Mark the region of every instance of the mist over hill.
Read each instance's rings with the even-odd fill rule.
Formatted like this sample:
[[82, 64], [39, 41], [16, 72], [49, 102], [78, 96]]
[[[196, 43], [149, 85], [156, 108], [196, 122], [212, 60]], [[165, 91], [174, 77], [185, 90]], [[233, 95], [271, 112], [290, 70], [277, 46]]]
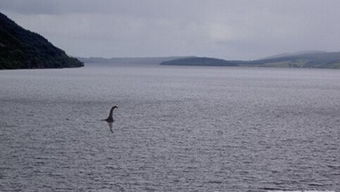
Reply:
[[280, 67], [303, 68], [340, 68], [340, 52], [325, 52], [319, 51], [317, 52], [308, 52], [296, 53], [284, 55], [280, 55], [268, 58], [250, 61], [246, 61], [241, 63], [240, 65], [247, 66], [271, 67]]
[[255, 60], [228, 60], [206, 57], [184, 56], [160, 57], [126, 57], [104, 58], [97, 57], [81, 58], [77, 59], [69, 56], [62, 50], [56, 47], [39, 34], [32, 32], [21, 27], [0, 12], [0, 69], [19, 69], [42, 68], [54, 68], [77, 67], [83, 66], [83, 62], [92, 66], [99, 65], [175, 65], [200, 66], [236, 66], [259, 67], [278, 67], [301, 68], [325, 68], [340, 69], [340, 52], [310, 51], [304, 51], [292, 53], [285, 53], [264, 58]]
[[285, 57], [294, 56], [306, 54], [311, 54], [326, 53], [326, 51], [312, 50], [308, 51], [303, 51], [291, 52], [287, 52], [274, 55], [269, 56], [262, 58], [256, 60], [274, 59], [273, 58]]
[[40, 35], [36, 33], [32, 32], [21, 27], [11, 20], [6, 16], [0, 12], [0, 69], [20, 69], [43, 68], [55, 68], [78, 67], [82, 67], [83, 63], [76, 59], [77, 58], [70, 57], [62, 50], [56, 47], [52, 44], [46, 39]]
[[78, 59], [85, 63], [86, 65], [90, 64], [91, 65], [138, 65], [158, 65], [163, 62], [164, 62], [181, 58], [187, 58], [185, 57], [177, 56], [173, 56], [171, 57], [115, 57], [111, 58], [93, 57], [85, 58], [79, 57]]
[[238, 63], [235, 61], [229, 61], [221, 59], [205, 57], [189, 57], [187, 58], [181, 58], [163, 62], [162, 61], [161, 65], [185, 65], [202, 66], [238, 66]]
[[293, 68], [327, 68], [336, 69], [340, 68], [340, 52], [334, 52], [313, 51], [301, 52], [285, 54], [280, 54], [278, 55], [256, 60], [225, 60], [213, 58], [201, 57], [191, 57], [176, 59], [160, 63], [162, 65], [185, 65], [192, 66], [190, 65], [201, 66], [236, 66], [259, 67], [270, 67]]
[[340, 69], [340, 52], [311, 51], [300, 51], [302, 52], [285, 53], [267, 57], [262, 59], [252, 60], [227, 60], [215, 58], [207, 57], [186, 56], [176, 57], [127, 57], [105, 58], [98, 57], [82, 58], [77, 58], [87, 65], [97, 66], [102, 65], [121, 65], [125, 66], [130, 65], [171, 65], [194, 66], [228, 66], [251, 67], [268, 67], [291, 68], [321, 68]]

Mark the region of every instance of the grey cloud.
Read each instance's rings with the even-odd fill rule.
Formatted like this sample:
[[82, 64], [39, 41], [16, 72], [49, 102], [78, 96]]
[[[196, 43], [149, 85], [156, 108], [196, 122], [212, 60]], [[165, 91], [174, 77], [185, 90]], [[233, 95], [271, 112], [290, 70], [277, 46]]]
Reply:
[[69, 53], [76, 56], [156, 56], [179, 55], [197, 55], [212, 56], [232, 59], [257, 58], [279, 53], [303, 50], [339, 50], [340, 39], [338, 36], [340, 29], [338, 24], [340, 1], [334, 0], [298, 0], [292, 1], [286, 0], [197, 0], [95, 0], [3, 0], [0, 3], [0, 9], [21, 25], [31, 30], [42, 34], [58, 46], [64, 49]]

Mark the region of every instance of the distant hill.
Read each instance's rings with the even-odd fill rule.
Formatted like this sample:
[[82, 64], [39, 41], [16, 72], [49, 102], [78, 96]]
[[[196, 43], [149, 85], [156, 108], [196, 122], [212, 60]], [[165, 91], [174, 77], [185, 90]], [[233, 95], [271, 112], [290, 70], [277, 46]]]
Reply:
[[238, 65], [237, 61], [229, 61], [221, 59], [212, 58], [206, 57], [186, 57], [188, 58], [183, 58], [162, 62], [161, 65], [178, 65], [205, 66], [238, 66]]
[[106, 58], [97, 57], [83, 58], [77, 58], [86, 64], [92, 64], [97, 65], [102, 64], [113, 65], [111, 64], [118, 65], [158, 65], [163, 62], [180, 58], [186, 58], [177, 56], [179, 57], [173, 56], [175, 57], [126, 57]]
[[242, 66], [248, 66], [271, 67], [280, 67], [303, 68], [340, 68], [340, 52], [323, 52], [317, 51], [319, 52], [308, 52], [297, 54], [283, 55], [279, 55], [279, 56], [262, 59], [250, 61], [245, 61], [239, 64]]
[[56, 47], [49, 42], [45, 38], [38, 34], [27, 30], [21, 27], [11, 20], [6, 16], [0, 12], [0, 69], [19, 69], [42, 68], [56, 68], [75, 67], [79, 67], [83, 66], [82, 62], [74, 58], [67, 56], [64, 51]]
[[323, 53], [327, 53], [324, 51], [320, 51], [314, 50], [316, 51], [306, 51], [290, 52], [282, 53], [275, 55], [274, 55], [267, 57], [259, 59], [257, 60], [271, 59], [281, 57], [295, 56], [305, 54], [310, 54]]
[[340, 69], [340, 52], [333, 52], [311, 51], [306, 52], [288, 53], [269, 57], [262, 59], [246, 61], [238, 60], [226, 60], [213, 58], [201, 57], [189, 57], [177, 59], [166, 61], [161, 63], [161, 65], [171, 65], [204, 66], [236, 66], [259, 67], [270, 67], [293, 68], [323, 68]]

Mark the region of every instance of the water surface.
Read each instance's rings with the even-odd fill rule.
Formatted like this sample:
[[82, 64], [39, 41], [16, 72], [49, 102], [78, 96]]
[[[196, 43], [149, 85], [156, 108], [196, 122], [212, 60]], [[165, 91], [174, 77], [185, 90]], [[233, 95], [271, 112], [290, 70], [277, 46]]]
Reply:
[[[0, 71], [0, 191], [175, 191], [256, 191], [279, 190], [340, 190], [340, 70], [238, 68], [222, 67], [124, 66], [107, 67], [103, 66], [74, 69], [59, 69]], [[99, 120], [107, 117], [110, 107], [116, 103], [120, 108], [115, 112], [112, 133], [107, 123]]]

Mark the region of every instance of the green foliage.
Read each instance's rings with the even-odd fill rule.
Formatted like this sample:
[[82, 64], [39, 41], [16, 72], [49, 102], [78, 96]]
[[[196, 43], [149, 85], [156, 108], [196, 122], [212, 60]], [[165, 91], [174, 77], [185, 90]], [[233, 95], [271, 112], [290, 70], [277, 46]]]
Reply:
[[0, 13], [0, 69], [11, 69], [34, 68], [58, 68], [75, 67], [79, 67], [83, 66], [83, 63], [74, 58], [67, 56], [64, 51], [54, 46], [43, 37], [36, 33], [31, 32], [22, 28], [4, 15]]

